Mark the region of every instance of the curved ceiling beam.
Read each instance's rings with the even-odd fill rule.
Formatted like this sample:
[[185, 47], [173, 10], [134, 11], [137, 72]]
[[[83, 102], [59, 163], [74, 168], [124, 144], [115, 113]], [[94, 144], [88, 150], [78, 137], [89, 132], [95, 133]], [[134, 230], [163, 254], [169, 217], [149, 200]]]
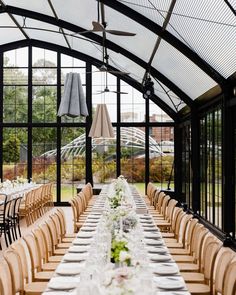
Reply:
[[[93, 57], [89, 56], [84, 53], [61, 46], [51, 43], [43, 41], [32, 39], [27, 39], [23, 40], [17, 41], [7, 44], [1, 45], [0, 47], [0, 51], [5, 51], [26, 46], [32, 46], [44, 48], [49, 50], [58, 51], [61, 53], [89, 62], [94, 65], [99, 67], [102, 65], [102, 61], [99, 60]], [[151, 100], [157, 105], [171, 117], [175, 122], [179, 121], [179, 117], [177, 113], [169, 106], [162, 100], [156, 95]], [[142, 92], [142, 86], [140, 83], [128, 76], [120, 75], [117, 74], [116, 76], [124, 81], [128, 84], [136, 89], [141, 92]], [[110, 66], [111, 70], [117, 71], [119, 69], [113, 68], [115, 67]]]
[[226, 79], [217, 71], [197, 54], [197, 53], [192, 50], [181, 41], [169, 32], [167, 30], [163, 30], [163, 28], [143, 15], [134, 10], [118, 1], [100, 0], [102, 2], [107, 6], [121, 13], [126, 16], [142, 25], [146, 28], [153, 32], [153, 33], [158, 35], [178, 50], [188, 58], [207, 74], [217, 83], [222, 86], [226, 83]]
[[[20, 8], [6, 5], [5, 7], [0, 7], [0, 13], [4, 13], [6, 12], [34, 19], [54, 25], [62, 28], [67, 29], [73, 32], [81, 32], [85, 30], [85, 29], [78, 26], [70, 23], [50, 16]], [[151, 75], [155, 77], [159, 80], [170, 89], [184, 102], [190, 107], [194, 107], [195, 105], [194, 101], [184, 92], [175, 84], [155, 68], [151, 67], [150, 71]], [[145, 61], [118, 45], [108, 40], [107, 39], [105, 45], [110, 49], [123, 55], [145, 69], [147, 69], [148, 65]], [[86, 36], [87, 38], [97, 42], [102, 45], [103, 41], [102, 37], [96, 34], [92, 33], [87, 33]]]

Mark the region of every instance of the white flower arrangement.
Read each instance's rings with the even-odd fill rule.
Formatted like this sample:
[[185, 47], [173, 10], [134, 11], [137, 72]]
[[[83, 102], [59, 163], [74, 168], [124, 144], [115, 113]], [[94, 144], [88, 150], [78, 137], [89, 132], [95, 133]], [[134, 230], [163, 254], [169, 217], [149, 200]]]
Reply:
[[136, 276], [136, 272], [135, 268], [129, 267], [122, 267], [120, 268], [114, 269], [109, 271], [105, 273], [105, 278], [103, 284], [105, 288], [105, 294], [110, 295], [130, 295], [134, 294], [137, 290], [137, 286], [139, 285], [138, 277]]

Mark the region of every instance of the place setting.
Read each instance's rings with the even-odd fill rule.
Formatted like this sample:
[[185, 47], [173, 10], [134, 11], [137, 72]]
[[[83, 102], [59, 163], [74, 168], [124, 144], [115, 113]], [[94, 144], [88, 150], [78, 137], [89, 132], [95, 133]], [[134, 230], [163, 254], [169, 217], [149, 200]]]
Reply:
[[153, 280], [154, 283], [156, 288], [160, 290], [168, 290], [172, 291], [179, 290], [187, 291], [187, 289], [184, 281], [182, 277], [181, 276], [167, 277], [163, 277], [155, 276]]

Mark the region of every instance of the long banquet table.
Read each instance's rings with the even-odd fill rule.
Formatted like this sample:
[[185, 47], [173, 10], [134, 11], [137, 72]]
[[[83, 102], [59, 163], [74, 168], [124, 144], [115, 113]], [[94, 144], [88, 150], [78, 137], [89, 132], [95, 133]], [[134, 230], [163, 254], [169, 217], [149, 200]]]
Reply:
[[[65, 295], [63, 294], [78, 295], [84, 294], [93, 295], [121, 294], [152, 295], [190, 295], [183, 279], [180, 273], [177, 265], [170, 255], [159, 230], [155, 225], [152, 217], [149, 213], [143, 198], [140, 196], [135, 187], [130, 186], [132, 195], [136, 206], [136, 213], [138, 214], [139, 232], [136, 233], [137, 239], [141, 239], [140, 245], [144, 245], [144, 249], [135, 249], [138, 259], [143, 260], [144, 264], [143, 269], [140, 266], [139, 275], [132, 280], [131, 289], [136, 291], [128, 293], [122, 293], [119, 289], [110, 287], [111, 284], [109, 276], [111, 272], [109, 263], [102, 261], [100, 255], [106, 245], [105, 236], [100, 228], [101, 221], [108, 190], [108, 186], [104, 186], [85, 222], [78, 234], [57, 268], [54, 275], [49, 282], [48, 286], [43, 295]], [[102, 283], [108, 280], [108, 282]]]

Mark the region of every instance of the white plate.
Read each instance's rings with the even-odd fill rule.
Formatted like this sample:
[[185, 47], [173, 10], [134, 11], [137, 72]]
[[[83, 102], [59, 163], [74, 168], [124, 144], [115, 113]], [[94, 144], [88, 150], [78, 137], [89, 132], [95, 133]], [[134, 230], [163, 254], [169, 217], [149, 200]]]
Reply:
[[89, 227], [91, 229], [96, 229], [97, 225], [98, 224], [91, 223], [88, 221], [86, 221], [83, 225], [83, 227]]
[[146, 233], [144, 234], [144, 238], [150, 238], [148, 239], [153, 238], [157, 239], [162, 238], [161, 234], [158, 232], [154, 233]]
[[153, 279], [156, 283], [158, 288], [168, 290], [175, 290], [184, 288], [185, 286], [183, 282], [177, 279], [173, 278], [157, 278], [157, 277]]
[[166, 276], [171, 275], [178, 274], [179, 272], [178, 268], [174, 266], [161, 266], [159, 265], [153, 269], [153, 273], [160, 275], [168, 275]]
[[54, 291], [50, 290], [51, 291], [47, 291], [42, 294], [45, 295], [68, 295], [68, 294], [72, 295], [73, 293], [73, 295], [77, 293], [72, 292], [68, 293], [66, 290], [65, 292], [57, 290], [58, 291]]
[[52, 278], [48, 284], [48, 288], [50, 289], [57, 290], [68, 290], [75, 289], [77, 286], [79, 282], [79, 278], [63, 277], [54, 277], [56, 278]]
[[93, 227], [87, 226], [87, 223], [85, 227], [84, 225], [80, 230], [81, 233], [81, 231], [86, 232], [92, 232], [96, 231], [96, 227]]
[[168, 250], [165, 248], [149, 247], [151, 248], [147, 248], [147, 251], [152, 254], [161, 254], [168, 253]]
[[71, 246], [68, 250], [69, 253], [83, 253], [88, 252], [89, 248], [90, 247], [84, 246]]
[[171, 256], [169, 255], [152, 254], [151, 254], [148, 255], [151, 260], [154, 261], [158, 262], [167, 261], [171, 260]]
[[57, 270], [56, 269], [56, 274], [58, 275], [65, 276], [78, 275], [81, 271], [80, 269], [73, 267], [75, 268], [61, 268]]
[[87, 232], [83, 232], [82, 230], [82, 232], [80, 231], [76, 236], [76, 238], [92, 238], [92, 234]]
[[157, 240], [151, 239], [146, 239], [143, 241], [147, 244], [145, 245], [159, 246], [163, 245], [163, 241], [162, 240], [158, 240], [157, 238]]
[[74, 245], [90, 245], [93, 239], [87, 239], [83, 238], [81, 239], [77, 238], [71, 243]]
[[89, 256], [86, 254], [77, 254], [67, 253], [69, 254], [65, 254], [63, 258], [63, 261], [70, 262], [78, 262], [86, 260], [86, 258]]

